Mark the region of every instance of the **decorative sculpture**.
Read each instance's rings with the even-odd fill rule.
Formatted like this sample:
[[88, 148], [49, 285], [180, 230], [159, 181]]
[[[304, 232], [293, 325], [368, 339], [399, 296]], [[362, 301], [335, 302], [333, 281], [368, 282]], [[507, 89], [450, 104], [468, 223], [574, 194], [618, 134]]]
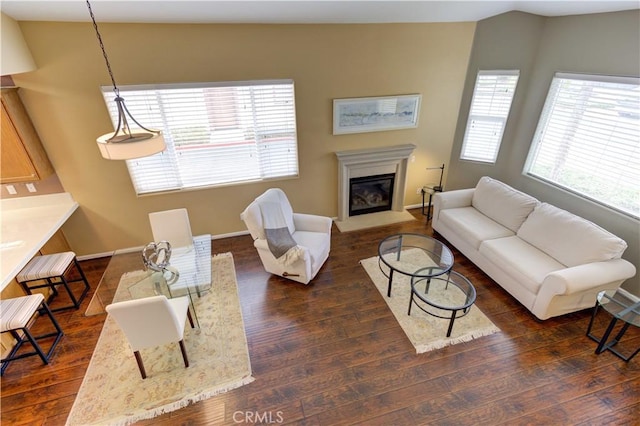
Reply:
[[[171, 244], [167, 241], [162, 241], [158, 242], [150, 242], [142, 249], [142, 257], [145, 268], [161, 273], [162, 277], [166, 280], [166, 284], [169, 286], [178, 281], [179, 277], [179, 271], [175, 268], [170, 266], [171, 250]], [[156, 293], [161, 294], [158, 290], [159, 282], [156, 285]], [[165, 276], [165, 272], [170, 275]]]
[[171, 244], [167, 241], [161, 241], [159, 242], [150, 242], [143, 248], [142, 253], [143, 262], [146, 268], [150, 269], [157, 272], [163, 272], [170, 263], [171, 251]]

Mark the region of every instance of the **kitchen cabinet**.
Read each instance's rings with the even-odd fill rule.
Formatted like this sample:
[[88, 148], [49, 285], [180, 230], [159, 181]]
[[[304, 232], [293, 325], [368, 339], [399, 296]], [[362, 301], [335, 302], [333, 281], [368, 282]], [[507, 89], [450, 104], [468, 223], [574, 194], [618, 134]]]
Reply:
[[1, 112], [0, 167], [0, 183], [4, 184], [9, 183], [37, 181], [42, 180], [54, 173], [54, 169], [48, 158], [40, 139], [19, 97], [17, 88], [6, 88], [1, 90], [1, 98], [2, 108]]

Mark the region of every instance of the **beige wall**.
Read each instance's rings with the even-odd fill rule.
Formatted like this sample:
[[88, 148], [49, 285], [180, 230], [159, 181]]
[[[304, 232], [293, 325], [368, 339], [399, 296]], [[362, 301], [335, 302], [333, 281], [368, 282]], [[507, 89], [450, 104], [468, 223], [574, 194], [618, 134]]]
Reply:
[[[624, 239], [629, 246], [623, 257], [634, 264], [640, 272], [640, 225], [639, 221], [521, 174], [552, 77], [555, 72], [568, 72], [636, 76], [640, 76], [640, 10], [622, 12], [549, 18], [517, 12], [512, 12], [478, 22], [450, 162], [449, 189], [473, 187], [482, 175], [494, 176], [540, 199], [584, 217]], [[495, 165], [487, 165], [459, 160], [461, 147], [477, 70], [497, 68], [521, 69], [521, 74], [499, 156]], [[640, 273], [623, 284], [626, 289], [640, 296]]]
[[[289, 180], [136, 198], [124, 162], [102, 160], [94, 141], [96, 136], [113, 130], [98, 86], [111, 84], [92, 26], [86, 23], [21, 22], [21, 28], [38, 66], [38, 71], [14, 76], [15, 83], [21, 87], [21, 96], [65, 189], [72, 194], [81, 206], [63, 229], [73, 249], [83, 255], [142, 245], [152, 239], [147, 214], [152, 211], [181, 207], [188, 208], [194, 233], [227, 234], [246, 230], [238, 215], [252, 199], [270, 186], [283, 187], [297, 211], [337, 216], [337, 162], [334, 151], [411, 143], [416, 144], [415, 159], [409, 166], [406, 204], [417, 204], [420, 200], [415, 190], [425, 182], [425, 167], [448, 162], [476, 23], [357, 25], [214, 25], [98, 24], [118, 85], [156, 83], [290, 78], [295, 81], [300, 161], [300, 178]], [[422, 93], [423, 100], [418, 129], [332, 136], [332, 98], [375, 96]]]

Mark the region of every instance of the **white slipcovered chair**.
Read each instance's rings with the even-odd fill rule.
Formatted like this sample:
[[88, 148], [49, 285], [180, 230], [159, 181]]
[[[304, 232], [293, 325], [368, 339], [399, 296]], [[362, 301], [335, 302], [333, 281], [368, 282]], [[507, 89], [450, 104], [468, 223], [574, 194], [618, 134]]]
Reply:
[[163, 295], [117, 302], [109, 305], [105, 309], [114, 319], [126, 336], [133, 351], [143, 380], [147, 377], [143, 362], [140, 353], [141, 349], [158, 346], [178, 341], [186, 368], [189, 363], [183, 339], [185, 322], [188, 317], [192, 329], [194, 325], [189, 309], [189, 297], [181, 297], [169, 299]]
[[[307, 285], [316, 275], [328, 257], [330, 249], [332, 219], [328, 217], [306, 214], [294, 213], [286, 195], [281, 189], [271, 188], [257, 198], [241, 213], [241, 217], [254, 240], [254, 244], [266, 271]], [[282, 224], [277, 235], [287, 234], [285, 240], [290, 236], [295, 246], [285, 255], [277, 258], [272, 250], [274, 246], [273, 235], [274, 227], [278, 227], [278, 223]]]

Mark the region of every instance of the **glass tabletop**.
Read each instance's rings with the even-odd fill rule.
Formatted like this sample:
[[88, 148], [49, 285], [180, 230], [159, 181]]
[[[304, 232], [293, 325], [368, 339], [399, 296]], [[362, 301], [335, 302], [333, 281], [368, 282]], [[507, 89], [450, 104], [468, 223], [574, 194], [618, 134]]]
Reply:
[[640, 327], [640, 300], [625, 292], [620, 289], [615, 290], [608, 290], [600, 292], [597, 297], [597, 301], [600, 306], [615, 317], [630, 324]]
[[467, 278], [455, 271], [451, 271], [447, 274], [443, 274], [438, 277], [427, 278], [413, 277], [411, 281], [412, 293], [426, 303], [434, 307], [445, 310], [462, 310], [467, 308], [475, 302], [476, 298], [476, 290]]
[[[158, 294], [163, 294], [169, 298], [173, 297], [198, 295], [211, 288], [211, 235], [201, 235], [193, 237], [193, 245], [182, 247], [173, 248], [170, 260], [170, 270], [163, 273], [145, 269], [140, 251], [130, 252], [116, 251], [110, 261], [87, 309], [85, 315], [94, 315], [105, 313], [105, 307], [115, 301], [120, 301], [152, 296]], [[117, 289], [122, 279], [126, 284], [126, 289]], [[123, 280], [126, 275], [128, 281]], [[117, 290], [118, 296], [115, 300]]]
[[420, 234], [403, 233], [389, 236], [380, 242], [378, 250], [380, 260], [388, 267], [392, 270], [409, 276], [426, 277], [432, 277], [444, 274], [452, 269], [454, 261], [454, 257], [450, 249], [443, 243], [429, 236]]

